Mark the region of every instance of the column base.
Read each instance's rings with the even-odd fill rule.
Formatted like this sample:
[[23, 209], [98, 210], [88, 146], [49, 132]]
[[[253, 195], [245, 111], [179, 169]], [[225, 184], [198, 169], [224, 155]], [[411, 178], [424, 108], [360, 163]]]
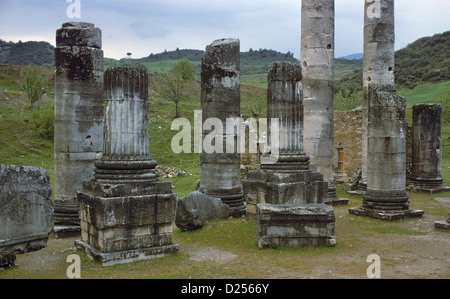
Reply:
[[59, 232], [61, 235], [65, 232], [70, 232], [78, 230], [79, 231], [80, 224], [79, 213], [79, 209], [78, 200], [74, 199], [60, 200], [56, 199], [54, 203], [54, 225], [55, 227], [53, 231], [56, 233]]
[[324, 203], [332, 206], [345, 205], [347, 205], [349, 200], [345, 198], [341, 198], [337, 197], [336, 191], [336, 187], [332, 181], [331, 185], [329, 181], [328, 187], [327, 196]]
[[134, 262], [137, 261], [158, 258], [174, 254], [178, 252], [179, 248], [179, 244], [174, 244], [170, 245], [145, 248], [107, 253], [104, 253], [98, 250], [86, 243], [81, 240], [76, 240], [75, 243], [76, 248], [86, 253], [88, 257], [101, 263], [103, 267]]
[[434, 224], [435, 228], [440, 229], [445, 229], [450, 230], [450, 212], [449, 214], [449, 218], [446, 220], [440, 221], [436, 221]]
[[410, 184], [407, 186], [407, 190], [415, 192], [420, 192], [432, 194], [437, 193], [443, 192], [450, 191], [450, 187], [446, 187], [443, 183], [442, 179], [433, 181], [433, 180], [420, 179], [414, 178], [410, 178]]
[[450, 217], [448, 220], [438, 221], [437, 220], [434, 224], [435, 228], [439, 229], [443, 229], [450, 230]]
[[358, 216], [363, 216], [383, 220], [394, 221], [408, 218], [419, 217], [423, 216], [424, 212], [425, 211], [412, 209], [400, 210], [382, 210], [372, 209], [364, 207], [358, 207], [356, 208], [350, 208], [348, 213]]
[[234, 218], [240, 218], [246, 215], [246, 206], [244, 201], [244, 197], [243, 193], [239, 193], [241, 194], [226, 196], [219, 196], [220, 199], [221, 197], [222, 202], [229, 206], [229, 215]]
[[55, 200], [54, 207], [54, 220], [55, 224], [52, 232], [58, 239], [63, 238], [69, 238], [79, 236], [81, 232], [80, 226], [79, 211], [78, 201], [73, 200], [69, 203], [65, 201], [61, 201]]

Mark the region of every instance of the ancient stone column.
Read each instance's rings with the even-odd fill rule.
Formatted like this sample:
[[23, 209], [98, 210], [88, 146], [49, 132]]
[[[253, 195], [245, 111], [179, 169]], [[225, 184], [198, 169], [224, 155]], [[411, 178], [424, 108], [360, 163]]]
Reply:
[[[237, 136], [238, 130], [227, 132], [226, 127], [227, 121], [232, 122], [240, 118], [240, 42], [236, 39], [220, 39], [207, 46], [206, 51], [202, 59], [201, 86], [201, 101], [203, 125], [202, 138], [204, 143], [200, 153], [200, 192], [219, 198], [230, 207], [230, 215], [237, 217], [245, 215], [245, 207], [243, 199], [242, 186], [240, 182], [240, 155], [237, 150], [239, 145]], [[205, 151], [205, 146], [210, 146], [205, 141], [204, 137], [214, 135], [214, 144], [223, 143], [223, 147], [213, 151]], [[208, 123], [214, 119], [220, 122], [222, 128], [208, 127]], [[233, 151], [227, 150], [227, 141], [232, 143]]]
[[413, 123], [412, 146], [412, 174], [410, 178], [410, 184], [408, 187], [417, 191], [433, 193], [436, 192], [450, 190], [444, 186], [441, 171], [442, 148], [441, 131], [441, 119], [442, 109], [441, 104], [418, 104], [413, 106]]
[[55, 132], [54, 136], [55, 158], [54, 172], [55, 214], [55, 232], [60, 232], [66, 230], [79, 230], [77, 192], [81, 191], [83, 182], [93, 178], [94, 172], [94, 161], [101, 157], [103, 144], [103, 119], [104, 99], [103, 76], [103, 57], [101, 33], [100, 29], [89, 23], [65, 23], [56, 33], [55, 66]]
[[[268, 93], [267, 97], [268, 117], [268, 125], [277, 120], [279, 128], [278, 132], [272, 132], [272, 126], [268, 126], [268, 139], [271, 150], [270, 157], [275, 158], [274, 153], [278, 151], [278, 161], [265, 160], [267, 155], [261, 155], [261, 170], [248, 171], [246, 179], [242, 181], [247, 207], [247, 215], [256, 215], [256, 205], [261, 204], [323, 204], [327, 195], [328, 183], [323, 178], [322, 174], [311, 170], [309, 166], [309, 157], [305, 153], [303, 143], [303, 94], [301, 81], [302, 73], [300, 64], [285, 62], [275, 62], [268, 74]], [[276, 151], [273, 147], [277, 140], [280, 148]]]
[[334, 182], [334, 49], [335, 43], [334, 39], [335, 33], [335, 0], [302, 0], [301, 35], [301, 59], [303, 68], [304, 114], [304, 142], [306, 155], [310, 155], [311, 169], [320, 172], [328, 182], [328, 192], [326, 202], [330, 204], [348, 204], [348, 199], [339, 199], [336, 195], [336, 186]]
[[406, 177], [406, 123], [405, 119], [406, 101], [403, 97], [396, 95], [394, 85], [369, 84], [368, 119], [368, 145], [367, 190], [363, 197], [363, 207], [350, 209], [351, 214], [360, 215], [387, 220], [394, 220], [423, 215], [423, 211], [409, 209], [408, 196], [405, 189]]
[[[269, 145], [272, 139], [272, 135], [275, 134], [278, 142], [278, 155], [276, 163], [264, 164], [264, 158], [268, 155], [263, 155], [261, 166], [262, 169], [309, 170], [309, 166], [310, 157], [306, 155], [303, 143], [303, 136], [304, 126], [303, 115], [304, 108], [302, 99], [303, 93], [301, 81], [302, 79], [302, 70], [300, 65], [284, 62], [276, 62], [268, 73], [267, 117], [268, 125], [268, 140]], [[278, 133], [271, 130], [273, 121], [278, 122]]]
[[361, 168], [362, 176], [359, 186], [360, 194], [366, 190], [367, 186], [368, 150], [367, 144], [368, 110], [368, 89], [370, 83], [394, 85], [394, 72], [395, 62], [394, 64], [395, 43], [394, 0], [382, 0], [368, 1], [366, 0], [364, 8], [364, 47], [363, 70], [363, 115], [362, 138], [362, 163]]
[[79, 193], [81, 228], [81, 240], [75, 241], [76, 247], [106, 266], [162, 256], [177, 252], [180, 247], [172, 242], [172, 224], [175, 219], [177, 194], [172, 193], [172, 183], [158, 180], [155, 174], [156, 161], [150, 157], [148, 126], [148, 73], [144, 66], [128, 65], [105, 70], [105, 87], [108, 103], [105, 114], [103, 157], [95, 162], [95, 176], [93, 180], [85, 182], [83, 192]]

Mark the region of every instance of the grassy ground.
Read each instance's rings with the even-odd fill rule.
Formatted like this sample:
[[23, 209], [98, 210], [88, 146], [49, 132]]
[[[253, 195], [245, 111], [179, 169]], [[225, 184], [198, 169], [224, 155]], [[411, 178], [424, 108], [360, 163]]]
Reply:
[[[81, 277], [86, 279], [99, 278], [128, 278], [197, 279], [264, 278], [275, 279], [286, 278], [290, 279], [305, 278], [366, 278], [366, 270], [370, 264], [366, 260], [369, 255], [376, 254], [381, 257], [381, 278], [450, 278], [450, 243], [449, 232], [433, 229], [433, 221], [446, 218], [442, 203], [433, 200], [432, 196], [420, 194], [410, 194], [412, 208], [425, 209], [426, 213], [422, 218], [390, 222], [349, 215], [347, 208], [360, 205], [361, 201], [359, 197], [349, 196], [340, 188], [339, 195], [351, 198], [348, 206], [335, 207], [337, 245], [331, 248], [277, 249], [258, 249], [255, 238], [255, 223], [244, 219], [231, 219], [211, 222], [198, 231], [182, 232], [176, 227], [173, 234], [174, 242], [180, 245], [180, 251], [175, 255], [163, 258], [107, 267], [103, 267], [87, 258], [86, 254], [76, 251], [73, 243], [76, 238], [62, 239], [50, 239], [48, 247], [36, 252], [18, 255], [15, 267], [0, 271], [0, 278], [66, 278], [66, 270], [69, 265], [65, 259], [71, 254], [78, 254], [81, 258]], [[439, 196], [450, 196], [450, 192]], [[445, 208], [450, 208], [448, 203]]]
[[[450, 193], [435, 195], [409, 193], [412, 208], [426, 210], [422, 218], [388, 222], [348, 214], [348, 208], [361, 205], [361, 197], [348, 195], [342, 186], [338, 186], [338, 196], [350, 199], [348, 206], [335, 207], [337, 245], [332, 248], [282, 249], [259, 250], [256, 243], [255, 222], [243, 219], [231, 219], [211, 222], [200, 230], [182, 233], [178, 228], [174, 229], [174, 241], [180, 245], [180, 251], [173, 256], [104, 268], [76, 250], [73, 243], [76, 238], [62, 239], [51, 238], [48, 247], [36, 252], [17, 255], [16, 266], [0, 271], [0, 278], [66, 278], [67, 256], [74, 253], [81, 257], [82, 265], [81, 272], [82, 278], [366, 278], [366, 270], [369, 265], [366, 259], [371, 253], [381, 256], [382, 278], [450, 278], [450, 243], [449, 232], [434, 229], [434, 221], [447, 219], [450, 203], [434, 200], [435, 197], [450, 197]], [[53, 142], [35, 137], [30, 124], [32, 113], [22, 107], [27, 103], [17, 104], [3, 100], [0, 104], [0, 163], [37, 166], [47, 168], [53, 181]], [[176, 132], [169, 129], [174, 116], [174, 103], [153, 99], [150, 102], [150, 144], [152, 157], [164, 166], [175, 166], [187, 171], [193, 175], [171, 179], [175, 191], [181, 197], [195, 189], [199, 179], [199, 167], [198, 154], [174, 154], [170, 149], [170, 141]], [[251, 115], [250, 108], [257, 100], [265, 95], [265, 90], [252, 86], [242, 85], [242, 114]], [[450, 182], [450, 125], [445, 125], [442, 132], [443, 148], [442, 174], [446, 182]], [[182, 116], [192, 120], [194, 110], [200, 108], [199, 97], [200, 92], [198, 84], [194, 84], [188, 89], [192, 99], [181, 104]], [[16, 89], [12, 95], [20, 95]]]

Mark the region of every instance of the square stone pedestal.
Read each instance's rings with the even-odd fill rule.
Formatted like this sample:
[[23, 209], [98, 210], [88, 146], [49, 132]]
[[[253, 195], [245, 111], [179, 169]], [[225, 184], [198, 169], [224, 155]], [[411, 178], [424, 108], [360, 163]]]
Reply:
[[256, 225], [258, 248], [270, 248], [285, 247], [296, 248], [307, 247], [330, 246], [335, 246], [336, 242], [335, 237], [335, 215], [332, 207], [324, 204], [302, 204], [304, 205], [292, 204], [275, 205], [265, 204], [257, 204], [257, 223]]
[[262, 170], [249, 171], [246, 179], [242, 181], [244, 196], [247, 206], [247, 215], [250, 217], [256, 217], [256, 204], [323, 204], [327, 196], [328, 182], [324, 181], [321, 173], [309, 171], [282, 171], [268, 170], [260, 169]]
[[[92, 258], [99, 261], [104, 266], [126, 263], [139, 260], [159, 257], [178, 252], [179, 245], [172, 243], [172, 224], [175, 219], [177, 194], [172, 193], [164, 194], [139, 195], [108, 198], [82, 191], [78, 196], [80, 205], [81, 239], [75, 242], [77, 248], [85, 252]], [[159, 182], [159, 184], [172, 184], [169, 182]]]

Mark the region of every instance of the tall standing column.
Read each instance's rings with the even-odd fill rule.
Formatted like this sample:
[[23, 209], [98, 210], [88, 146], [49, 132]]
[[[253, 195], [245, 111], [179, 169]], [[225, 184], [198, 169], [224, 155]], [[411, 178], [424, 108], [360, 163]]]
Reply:
[[410, 188], [417, 191], [427, 192], [431, 193], [450, 190], [443, 183], [443, 179], [441, 173], [442, 146], [441, 133], [441, 119], [442, 109], [441, 104], [417, 104], [413, 106], [413, 127], [412, 146], [413, 150], [412, 155], [412, 175], [410, 179]]
[[368, 112], [368, 92], [369, 84], [375, 84], [394, 85], [394, 69], [395, 37], [394, 0], [379, 0], [371, 1], [365, 0], [364, 13], [364, 47], [363, 70], [363, 115], [362, 138], [362, 163], [361, 167], [362, 177], [359, 184], [359, 188], [360, 193], [366, 192], [367, 184], [368, 150], [367, 144]]
[[[223, 147], [213, 152], [206, 152], [203, 145], [200, 155], [200, 191], [208, 195], [219, 198], [230, 207], [230, 215], [237, 217], [245, 214], [245, 207], [243, 197], [242, 186], [240, 182], [240, 155], [237, 150], [238, 146], [237, 129], [227, 137], [226, 125], [227, 120], [232, 121], [240, 118], [240, 42], [236, 39], [221, 39], [215, 41], [206, 48], [206, 52], [202, 59], [201, 88], [201, 102], [203, 123], [202, 140], [207, 136], [214, 135], [216, 149], [218, 144], [223, 143]], [[222, 128], [206, 127], [211, 119], [216, 119], [222, 124]], [[226, 148], [227, 141], [231, 141], [234, 152], [228, 152]]]
[[350, 208], [349, 213], [385, 220], [396, 220], [405, 218], [422, 216], [424, 211], [409, 209], [408, 197], [405, 187], [406, 179], [406, 123], [405, 119], [406, 109], [406, 101], [403, 97], [396, 95], [394, 85], [370, 84], [368, 95], [368, 146], [367, 189], [363, 197], [363, 205], [358, 208]]
[[55, 66], [55, 135], [54, 139], [55, 149], [54, 183], [55, 193], [55, 231], [59, 232], [63, 228], [79, 230], [77, 192], [81, 191], [83, 182], [92, 178], [94, 174], [94, 161], [101, 157], [103, 144], [103, 121], [104, 99], [103, 76], [103, 55], [100, 29], [89, 23], [75, 23], [64, 23], [61, 28], [56, 31]]
[[332, 205], [349, 203], [347, 199], [341, 199], [336, 196], [336, 186], [334, 182], [334, 76], [335, 0], [302, 0], [301, 32], [301, 57], [303, 68], [304, 106], [304, 141], [306, 154], [310, 156], [311, 169], [320, 172], [328, 183], [327, 203]]

